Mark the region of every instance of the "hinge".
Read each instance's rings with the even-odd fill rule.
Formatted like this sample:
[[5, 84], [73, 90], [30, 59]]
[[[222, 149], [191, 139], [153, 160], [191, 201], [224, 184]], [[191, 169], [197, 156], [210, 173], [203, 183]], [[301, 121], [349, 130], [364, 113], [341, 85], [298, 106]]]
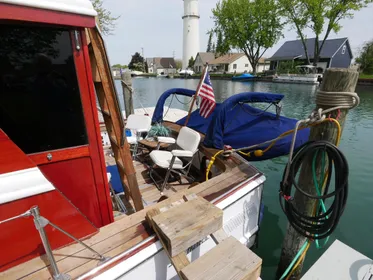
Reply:
[[81, 48], [79, 36], [79, 33], [76, 29], [74, 32], [75, 42], [76, 50], [78, 50], [78, 52]]

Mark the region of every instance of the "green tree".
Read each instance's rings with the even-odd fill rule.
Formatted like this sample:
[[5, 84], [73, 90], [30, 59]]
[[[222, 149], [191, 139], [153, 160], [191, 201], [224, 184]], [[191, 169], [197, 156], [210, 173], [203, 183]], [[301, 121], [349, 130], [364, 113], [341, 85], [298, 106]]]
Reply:
[[211, 52], [215, 53], [216, 52], [216, 48], [215, 43], [212, 43], [212, 45]]
[[120, 18], [120, 16], [116, 17], [112, 16], [111, 12], [103, 7], [103, 0], [91, 0], [92, 4], [98, 15], [99, 24], [101, 32], [105, 35], [112, 35], [116, 25], [116, 21]]
[[213, 33], [211, 32], [209, 32], [209, 38], [208, 40], [206, 52], [211, 52], [212, 50], [212, 39]]
[[370, 75], [373, 74], [373, 40], [370, 41], [365, 43], [360, 51], [359, 57], [356, 58], [356, 62], [360, 64], [360, 68], [363, 73], [366, 74]]
[[140, 71], [144, 72], [145, 70], [144, 62], [145, 62], [143, 57], [141, 56], [139, 52], [136, 52], [132, 57], [132, 58], [129, 64], [128, 65], [129, 70]]
[[223, 36], [221, 30], [217, 31], [217, 41], [215, 49], [215, 56], [217, 57], [228, 52], [230, 48], [226, 45], [223, 45]]
[[[213, 18], [215, 22], [214, 31], [217, 34], [218, 40], [216, 48], [216, 52], [221, 53], [225, 53], [232, 49], [237, 49], [243, 51], [250, 62], [255, 75], [259, 60], [267, 49], [273, 46], [279, 39], [282, 35], [283, 24], [278, 14], [278, 7], [275, 0], [221, 0], [212, 11], [213, 13]], [[219, 42], [219, 36], [221, 36], [221, 42]]]
[[182, 60], [178, 59], [175, 60], [176, 68], [178, 69], [182, 69]]
[[315, 46], [313, 52], [313, 65], [316, 66], [320, 58], [320, 54], [328, 37], [332, 31], [336, 33], [342, 28], [340, 21], [343, 19], [353, 17], [353, 12], [361, 9], [373, 2], [373, 0], [332, 0], [328, 1], [322, 0], [278, 0], [281, 10], [281, 15], [285, 17], [290, 24], [295, 28], [298, 35], [301, 39], [305, 50], [306, 58], [309, 64], [308, 52], [313, 50], [307, 50], [305, 38], [305, 28], [310, 29], [315, 36]]
[[188, 66], [189, 68], [193, 68], [194, 64], [194, 60], [193, 56], [189, 59]]
[[120, 64], [116, 64], [111, 66], [114, 68], [119, 68], [124, 69], [129, 68], [127, 67], [129, 66]]

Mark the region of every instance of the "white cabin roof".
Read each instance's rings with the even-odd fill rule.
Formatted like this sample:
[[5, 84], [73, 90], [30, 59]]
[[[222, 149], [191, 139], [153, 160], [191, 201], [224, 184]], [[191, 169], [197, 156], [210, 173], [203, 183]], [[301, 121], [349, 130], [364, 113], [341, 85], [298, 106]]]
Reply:
[[58, 11], [77, 14], [89, 16], [97, 16], [97, 12], [94, 9], [91, 2], [88, 0], [0, 0], [0, 2], [16, 5], [23, 6], [27, 6], [35, 8], [50, 10]]

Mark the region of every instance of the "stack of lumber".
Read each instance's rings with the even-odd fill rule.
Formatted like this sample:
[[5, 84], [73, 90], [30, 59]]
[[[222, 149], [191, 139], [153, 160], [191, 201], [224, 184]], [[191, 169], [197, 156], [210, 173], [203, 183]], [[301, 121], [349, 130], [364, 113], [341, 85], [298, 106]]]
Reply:
[[[224, 280], [259, 279], [262, 260], [244, 245], [233, 237], [228, 237], [222, 228], [223, 224], [223, 211], [202, 198], [192, 194], [177, 201], [158, 208], [153, 208], [147, 212], [147, 220], [157, 235], [181, 280], [207, 280], [205, 279]], [[209, 234], [217, 245], [198, 259], [191, 263], [186, 254], [186, 250], [200, 241]]]

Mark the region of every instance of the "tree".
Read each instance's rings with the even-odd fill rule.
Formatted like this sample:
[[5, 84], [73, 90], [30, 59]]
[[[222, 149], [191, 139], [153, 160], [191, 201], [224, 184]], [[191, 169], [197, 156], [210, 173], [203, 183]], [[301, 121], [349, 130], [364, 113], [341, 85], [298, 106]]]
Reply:
[[217, 31], [217, 41], [215, 49], [215, 55], [216, 57], [226, 53], [229, 51], [229, 46], [225, 45], [223, 45], [223, 36], [221, 31]]
[[366, 74], [370, 75], [373, 74], [373, 40], [370, 41], [365, 43], [361, 50], [360, 51], [359, 57], [357, 57], [356, 62], [358, 62], [360, 64], [360, 68], [363, 73]]
[[214, 53], [216, 52], [216, 48], [215, 43], [212, 43], [212, 45], [211, 52]]
[[193, 56], [189, 59], [188, 66], [189, 68], [193, 68], [194, 64], [194, 60]]
[[208, 40], [206, 52], [211, 52], [212, 50], [212, 38], [213, 34], [211, 31], [209, 34], [209, 38]]
[[[308, 52], [305, 39], [304, 30], [307, 28], [313, 32], [315, 36], [315, 46], [313, 52], [313, 65], [316, 66], [320, 58], [320, 54], [327, 39], [332, 31], [336, 33], [342, 28], [340, 21], [343, 19], [353, 17], [353, 11], [357, 11], [367, 6], [367, 4], [372, 3], [373, 0], [334, 0], [330, 1], [320, 0], [278, 0], [280, 5], [282, 8], [281, 13], [295, 28], [298, 35], [301, 39], [304, 47], [307, 61], [309, 62]], [[322, 35], [325, 30], [324, 36]], [[324, 31], [324, 25], [326, 28]]]
[[105, 35], [113, 35], [112, 31], [114, 30], [116, 25], [116, 21], [120, 18], [120, 16], [116, 17], [113, 17], [110, 11], [109, 11], [103, 7], [103, 0], [91, 0], [92, 4], [98, 15], [99, 24], [101, 32]]
[[127, 67], [129, 66], [120, 64], [116, 64], [111, 66], [114, 68], [119, 68], [124, 69], [129, 68]]
[[178, 69], [182, 69], [182, 60], [178, 59], [175, 60], [176, 68]]
[[[216, 52], [221, 53], [225, 53], [232, 49], [238, 49], [245, 53], [252, 67], [255, 75], [259, 60], [267, 49], [273, 46], [279, 39], [282, 34], [283, 25], [278, 14], [278, 7], [275, 0], [221, 0], [212, 11], [213, 13], [213, 18], [215, 22], [214, 31], [218, 38]], [[221, 36], [221, 40], [219, 43], [219, 36]]]
[[132, 58], [128, 66], [129, 69], [131, 70], [144, 72], [145, 71], [144, 66], [145, 62], [143, 57], [141, 56], [139, 52], [136, 52], [132, 57]]

